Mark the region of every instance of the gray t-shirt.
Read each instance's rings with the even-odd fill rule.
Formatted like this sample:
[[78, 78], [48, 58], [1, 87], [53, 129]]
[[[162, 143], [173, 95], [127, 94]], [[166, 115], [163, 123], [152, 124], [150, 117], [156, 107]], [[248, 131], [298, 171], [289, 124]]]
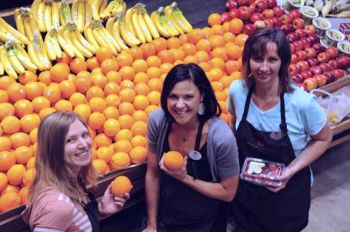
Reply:
[[[239, 169], [238, 154], [236, 140], [230, 128], [224, 121], [217, 117], [211, 117], [209, 124], [209, 128], [207, 140], [207, 152], [210, 170], [213, 182], [217, 182], [225, 178], [231, 177], [239, 174]], [[166, 118], [163, 110], [161, 109], [152, 112], [148, 119], [147, 131], [148, 147], [149, 150], [157, 155], [158, 161], [162, 156], [162, 150], [164, 142], [166, 138], [166, 132], [169, 125], [169, 120]]]

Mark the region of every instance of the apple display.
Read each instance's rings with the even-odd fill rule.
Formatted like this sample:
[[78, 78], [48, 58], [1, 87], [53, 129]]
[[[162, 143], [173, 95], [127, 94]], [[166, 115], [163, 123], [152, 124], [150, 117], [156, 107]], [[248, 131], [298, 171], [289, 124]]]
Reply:
[[323, 72], [321, 68], [318, 66], [311, 66], [309, 69], [309, 70], [313, 75], [320, 74]]

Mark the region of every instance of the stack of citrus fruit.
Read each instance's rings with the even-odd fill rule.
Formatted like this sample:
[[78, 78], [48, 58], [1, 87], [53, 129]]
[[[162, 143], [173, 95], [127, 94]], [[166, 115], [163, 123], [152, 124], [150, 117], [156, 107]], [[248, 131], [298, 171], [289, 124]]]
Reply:
[[216, 96], [223, 111], [222, 118], [228, 122], [231, 120], [226, 108], [229, 84], [234, 80], [240, 78], [242, 50], [247, 36], [241, 33], [244, 23], [238, 19], [234, 19], [221, 25], [221, 21], [212, 16], [208, 19], [210, 27], [195, 29], [190, 33], [168, 39], [160, 38], [148, 43], [123, 51], [116, 56], [107, 48], [100, 48], [94, 57], [85, 60], [78, 58], [73, 59], [64, 54], [50, 70], [41, 72], [37, 74], [27, 71], [19, 77], [18, 82], [7, 76], [0, 77], [0, 212], [8, 210], [26, 202], [29, 185], [35, 175], [34, 166], [37, 128], [41, 120], [49, 114], [57, 110], [72, 111], [78, 114], [86, 121], [93, 139], [93, 164], [99, 174], [104, 175], [110, 171], [126, 168], [131, 164], [137, 164], [147, 161], [147, 142], [146, 138], [147, 118], [149, 114], [160, 106], [160, 96], [163, 82], [168, 72], [174, 65], [191, 62], [196, 63], [204, 69], [213, 87]]

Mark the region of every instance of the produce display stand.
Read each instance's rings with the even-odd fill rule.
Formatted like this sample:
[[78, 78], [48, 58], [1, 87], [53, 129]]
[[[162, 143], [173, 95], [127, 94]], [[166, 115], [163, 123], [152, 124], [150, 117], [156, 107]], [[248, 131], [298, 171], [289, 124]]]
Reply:
[[[116, 176], [125, 175], [131, 179], [133, 183], [133, 188], [131, 194], [131, 198], [125, 205], [124, 210], [144, 201], [144, 181], [146, 170], [146, 165], [144, 162], [143, 164], [130, 166], [129, 168], [122, 170], [111, 172], [104, 176], [99, 178], [95, 186], [88, 186], [89, 190], [100, 198], [106, 188]], [[217, 12], [224, 12], [226, 0], [210, 0], [212, 1], [194, 0], [189, 1], [183, 0], [178, 0], [179, 5], [187, 19], [189, 20], [194, 27], [203, 27], [207, 26], [207, 18], [210, 13]], [[0, 214], [0, 231], [4, 232], [30, 231], [28, 227], [21, 218], [21, 213], [26, 206], [22, 206], [4, 213]], [[337, 125], [332, 127], [333, 135], [333, 140], [330, 146], [331, 147], [350, 140], [350, 119], [347, 119]], [[154, 1], [148, 0], [142, 1], [138, 0], [125, 0], [128, 7], [132, 6], [139, 2], [146, 4], [148, 12], [156, 9], [160, 6], [171, 4], [174, 0], [168, 0]], [[10, 6], [12, 9], [0, 11], [0, 16], [4, 18], [13, 25], [13, 7], [18, 7], [30, 4], [32, 1], [17, 1], [14, 5], [10, 5], [4, 1], [0, 0], [2, 6], [0, 9], [4, 9], [3, 4]], [[350, 76], [348, 76], [321, 88], [327, 91], [332, 92], [342, 87], [350, 84]]]

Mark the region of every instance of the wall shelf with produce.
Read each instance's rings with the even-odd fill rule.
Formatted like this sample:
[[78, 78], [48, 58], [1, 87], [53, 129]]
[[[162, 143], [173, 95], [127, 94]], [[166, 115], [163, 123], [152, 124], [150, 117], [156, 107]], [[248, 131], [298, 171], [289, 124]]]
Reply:
[[[230, 115], [225, 111], [228, 87], [232, 81], [240, 78], [241, 54], [244, 43], [248, 36], [257, 28], [269, 26], [280, 27], [287, 35], [292, 45], [293, 55], [290, 70], [294, 81], [307, 90], [323, 88], [331, 92], [336, 88], [349, 84], [349, 73], [350, 59], [338, 49], [322, 47], [315, 25], [308, 24], [308, 20], [297, 10], [290, 10], [289, 13], [274, 0], [264, 0], [254, 3], [254, 0], [217, 0], [213, 1], [193, 0], [189, 1], [179, 0], [177, 3], [183, 14], [195, 30], [182, 34], [187, 29], [181, 27], [175, 30], [171, 27], [162, 32], [158, 31], [164, 39], [152, 39], [147, 43], [146, 35], [141, 31], [135, 32], [134, 37], [141, 40], [143, 36], [146, 42], [132, 47], [132, 41], [124, 41], [126, 45], [125, 50], [117, 54], [109, 51], [98, 54], [92, 50], [88, 51], [79, 45], [78, 52], [74, 53], [70, 50], [64, 50], [64, 43], [59, 44], [60, 50], [77, 57], [71, 59], [66, 56], [57, 60], [61, 62], [69, 62], [69, 73], [61, 79], [62, 67], [57, 69], [56, 56], [47, 54], [47, 66], [32, 68], [33, 72], [22, 73], [20, 66], [8, 66], [4, 73], [19, 77], [19, 94], [25, 91], [27, 95], [16, 98], [16, 94], [8, 94], [10, 111], [20, 120], [25, 117], [17, 110], [11, 111], [17, 101], [32, 102], [37, 95], [31, 87], [39, 86], [27, 83], [29, 79], [46, 83], [40, 91], [47, 99], [52, 91], [61, 93], [57, 99], [50, 98], [49, 108], [69, 107], [69, 100], [73, 92], [80, 92], [86, 99], [88, 95], [84, 85], [91, 87], [91, 82], [102, 90], [104, 99], [109, 104], [120, 101], [120, 105], [114, 106], [120, 114], [131, 114], [126, 119], [135, 118], [144, 120], [144, 114], [133, 115], [133, 111], [150, 111], [159, 106], [160, 87], [167, 71], [176, 63], [187, 62], [197, 62], [207, 73], [223, 111], [222, 118], [229, 123]], [[104, 156], [108, 149], [97, 150], [108, 145], [100, 145], [105, 142], [113, 144], [113, 155], [118, 152], [121, 144], [116, 145], [117, 131], [105, 131], [102, 125], [91, 123], [92, 132], [98, 136], [94, 143], [99, 143], [94, 153], [96, 158], [94, 162], [102, 177], [98, 180], [97, 188], [90, 188], [99, 197], [111, 180], [120, 175], [127, 175], [133, 182], [132, 198], [127, 202], [126, 209], [144, 200], [144, 180], [146, 165], [144, 161], [133, 162], [131, 157], [131, 165], [110, 172], [119, 165], [112, 162], [113, 158]], [[0, 11], [0, 15], [9, 25], [22, 31], [29, 41], [4, 47], [13, 61], [12, 55], [20, 51], [24, 56], [20, 64], [32, 56], [29, 51], [35, 33], [15, 23], [14, 8]], [[0, 213], [0, 231], [20, 231], [29, 230], [19, 216], [25, 206], [20, 206]], [[349, 140], [350, 119], [348, 119], [332, 127], [334, 135], [333, 145]], [[160, 7], [172, 4], [173, 0], [152, 1], [142, 1], [150, 15]], [[46, 29], [51, 22], [41, 23], [41, 33], [36, 33], [43, 38], [35, 46], [45, 46]], [[131, 130], [144, 135], [144, 121], [119, 137], [127, 138]], [[32, 1], [15, 1], [16, 5], [0, 4], [3, 7], [31, 6]], [[0, 78], [0, 86], [6, 86], [1, 93], [8, 92], [11, 78]], [[113, 58], [109, 60], [113, 67], [98, 62], [96, 67], [96, 60], [103, 61], [105, 55]], [[126, 0], [126, 10], [134, 6], [140, 1]], [[85, 64], [91, 81], [87, 84], [84, 80]], [[10, 127], [4, 127], [2, 133], [7, 136], [11, 136]], [[104, 93], [117, 95], [110, 103]], [[24, 126], [19, 129], [29, 136], [31, 130]], [[56, 82], [62, 88], [51, 87], [47, 89], [51, 82]], [[77, 107], [72, 105], [72, 110], [84, 115]], [[25, 18], [30, 15], [27, 10], [21, 9]], [[129, 87], [135, 88], [130, 92], [120, 90]], [[140, 101], [134, 101], [137, 95], [143, 95]], [[102, 104], [90, 104], [97, 110]], [[3, 168], [0, 172], [5, 176], [8, 169]], [[13, 153], [16, 147], [10, 146], [9, 151]], [[125, 129], [119, 120], [120, 131]], [[4, 31], [3, 25], [0, 30], [8, 36], [8, 32]], [[33, 114], [39, 115], [39, 111], [33, 109]], [[19, 184], [17, 188], [24, 188], [25, 184]], [[32, 140], [28, 146], [35, 148]], [[87, 37], [83, 30], [78, 33]], [[97, 23], [95, 28], [101, 28], [101, 24]], [[108, 27], [107, 22], [103, 22], [103, 27]], [[52, 77], [51, 81], [46, 80], [48, 75]], [[118, 82], [117, 87], [109, 82]], [[148, 96], [153, 90], [158, 93]], [[102, 112], [105, 118], [110, 114]], [[90, 115], [85, 118], [89, 124]], [[147, 110], [147, 105], [155, 105]], [[99, 134], [109, 134], [109, 136], [99, 136]], [[75, 88], [70, 84], [74, 80]], [[118, 35], [111, 33], [116, 39]], [[334, 43], [331, 39], [326, 42]], [[172, 21], [168, 25], [175, 25]], [[61, 100], [61, 104], [55, 105]], [[28, 69], [31, 65], [26, 64]], [[130, 133], [135, 137], [134, 132]], [[100, 0], [90, 0], [95, 2]]]

